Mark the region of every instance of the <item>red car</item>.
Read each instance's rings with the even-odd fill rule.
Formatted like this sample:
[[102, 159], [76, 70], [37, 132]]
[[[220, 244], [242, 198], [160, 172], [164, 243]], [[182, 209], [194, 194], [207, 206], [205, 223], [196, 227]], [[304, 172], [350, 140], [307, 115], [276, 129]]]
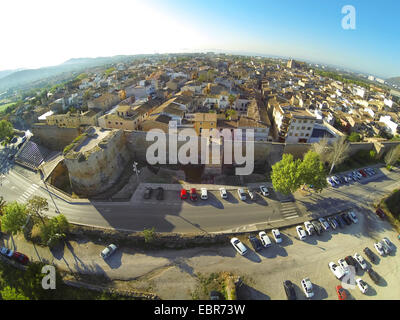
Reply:
[[197, 193], [195, 188], [191, 188], [190, 191], [190, 200], [195, 201], [197, 200]]
[[364, 170], [360, 169], [359, 172], [361, 173], [363, 177], [367, 177], [367, 175]]
[[15, 251], [12, 256], [13, 259], [18, 262], [24, 265], [28, 264], [29, 263], [29, 259], [26, 255]]
[[347, 295], [345, 290], [342, 286], [338, 285], [337, 287], [336, 285], [336, 290], [338, 297], [339, 300], [345, 300], [347, 299]]
[[181, 189], [180, 196], [180, 197], [182, 200], [186, 200], [188, 196], [187, 191], [186, 189]]
[[384, 219], [386, 216], [384, 212], [381, 208], [378, 207], [375, 212], [379, 218]]

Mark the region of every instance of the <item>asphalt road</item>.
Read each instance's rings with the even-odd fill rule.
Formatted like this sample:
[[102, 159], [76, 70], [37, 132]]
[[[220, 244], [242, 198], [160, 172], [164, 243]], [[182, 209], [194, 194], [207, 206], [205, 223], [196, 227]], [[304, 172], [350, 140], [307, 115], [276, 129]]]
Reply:
[[[49, 200], [49, 216], [57, 215], [57, 211], [66, 215], [69, 221], [74, 223], [126, 230], [137, 231], [153, 227], [159, 232], [172, 232], [185, 233], [190, 232], [253, 231], [259, 228], [294, 223], [299, 219], [303, 220], [323, 214], [331, 214], [333, 209], [338, 211], [342, 209], [368, 203], [377, 197], [399, 185], [400, 177], [399, 172], [387, 173], [386, 169], [381, 169], [378, 175], [367, 178], [361, 183], [355, 183], [337, 188], [328, 188], [318, 195], [306, 195], [296, 194], [296, 201], [281, 203], [274, 196], [264, 197], [259, 194], [257, 201], [240, 201], [235, 192], [230, 192], [228, 200], [222, 200], [216, 192], [209, 192], [209, 199], [195, 202], [180, 200], [178, 192], [166, 191], [164, 200], [160, 201], [155, 200], [155, 194], [150, 200], [143, 200], [141, 194], [133, 197], [131, 202], [120, 203], [102, 202], [93, 202], [86, 204], [71, 204], [48, 192], [44, 183], [37, 179], [33, 182], [15, 171], [21, 171], [20, 167], [10, 168], [3, 156], [1, 180], [1, 195], [8, 201], [15, 201], [26, 202], [32, 195], [39, 195]], [[29, 171], [29, 176], [34, 177]]]

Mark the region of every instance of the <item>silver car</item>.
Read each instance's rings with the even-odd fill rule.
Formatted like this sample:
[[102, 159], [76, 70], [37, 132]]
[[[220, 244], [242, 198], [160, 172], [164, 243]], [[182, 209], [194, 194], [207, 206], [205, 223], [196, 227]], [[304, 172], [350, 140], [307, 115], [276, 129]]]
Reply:
[[111, 244], [105, 248], [100, 254], [100, 255], [103, 259], [107, 259], [108, 258], [117, 250], [117, 246], [113, 244]]

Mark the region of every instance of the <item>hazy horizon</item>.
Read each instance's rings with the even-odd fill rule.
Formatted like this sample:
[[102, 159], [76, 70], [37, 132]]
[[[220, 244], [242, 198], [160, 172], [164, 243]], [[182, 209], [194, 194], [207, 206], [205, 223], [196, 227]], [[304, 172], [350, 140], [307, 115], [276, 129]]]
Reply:
[[[229, 3], [214, 0], [194, 1], [170, 0], [166, 1], [150, 0], [145, 3], [135, 0], [95, 1], [59, 0], [56, 7], [50, 0], [21, 1], [0, 3], [1, 12], [6, 13], [0, 21], [0, 30], [9, 30], [1, 34], [7, 50], [0, 51], [0, 70], [33, 69], [58, 65], [75, 58], [91, 58], [143, 54], [200, 52], [211, 51], [238, 54], [233, 52], [253, 52], [258, 55], [289, 57], [305, 61], [336, 66], [385, 78], [400, 76], [400, 61], [396, 58], [400, 48], [397, 40], [400, 23], [396, 18], [400, 3], [389, 0], [378, 2], [354, 0], [350, 3], [339, 1], [323, 1], [311, 0], [301, 3], [286, 0], [278, 1], [233, 1]], [[356, 10], [356, 30], [344, 30], [341, 26], [341, 21], [344, 16], [341, 12], [342, 6], [352, 4]]]

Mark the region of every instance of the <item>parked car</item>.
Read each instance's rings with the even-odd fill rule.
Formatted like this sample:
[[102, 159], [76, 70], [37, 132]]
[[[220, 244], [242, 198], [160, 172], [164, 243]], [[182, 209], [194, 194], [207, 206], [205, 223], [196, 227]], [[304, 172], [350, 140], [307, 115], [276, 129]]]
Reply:
[[330, 186], [335, 187], [336, 184], [335, 183], [331, 178], [326, 178], [327, 182]]
[[181, 189], [180, 196], [180, 197], [182, 200], [186, 200], [188, 196], [187, 194], [187, 190], [186, 189]]
[[14, 143], [17, 142], [18, 139], [15, 135], [10, 141], [10, 143]]
[[340, 185], [340, 181], [339, 181], [338, 177], [334, 176], [329, 177], [332, 179], [335, 184]]
[[319, 218], [318, 220], [322, 226], [325, 231], [328, 231], [330, 228], [329, 224], [327, 222], [324, 218], [320, 217], [322, 218]]
[[261, 187], [260, 185], [260, 190], [263, 196], [269, 196], [269, 192], [267, 187], [263, 185]]
[[343, 228], [345, 226], [345, 222], [344, 221], [340, 215], [338, 215], [334, 217], [340, 228]]
[[254, 200], [255, 198], [255, 192], [250, 189], [248, 189], [248, 194], [251, 200]]
[[13, 154], [9, 154], [7, 158], [10, 162], [11, 161], [14, 159], [14, 155]]
[[368, 257], [371, 262], [375, 262], [376, 260], [375, 254], [367, 247], [366, 246], [363, 251], [367, 257]]
[[368, 268], [367, 264], [363, 257], [360, 254], [356, 253], [354, 255], [354, 259], [357, 261], [360, 266], [361, 266], [362, 270], [367, 270]]
[[341, 300], [346, 300], [347, 298], [347, 294], [345, 290], [342, 286], [338, 285], [336, 287], [336, 292], [338, 296], [338, 299]]
[[0, 252], [3, 256], [10, 258], [11, 258], [14, 252], [13, 250], [5, 247], [1, 247]]
[[359, 171], [360, 173], [363, 177], [367, 177], [367, 174], [363, 171], [365, 170], [360, 169]]
[[280, 243], [282, 242], [282, 238], [279, 230], [277, 229], [272, 229], [272, 233], [276, 242], [276, 243]]
[[375, 212], [377, 216], [383, 220], [384, 218], [385, 220], [386, 215], [382, 209], [378, 207]]
[[350, 211], [349, 210], [348, 215], [350, 219], [353, 223], [357, 223], [358, 221], [358, 219], [354, 211]]
[[347, 225], [351, 225], [352, 223], [351, 219], [350, 219], [346, 213], [342, 213], [344, 214], [341, 214], [342, 219], [344, 220]]
[[231, 243], [232, 245], [235, 249], [240, 255], [244, 255], [247, 254], [248, 250], [244, 244], [237, 238], [236, 239], [235, 237], [231, 239]]
[[368, 274], [372, 280], [373, 280], [375, 284], [378, 284], [380, 280], [380, 278], [379, 274], [375, 272], [372, 268], [370, 268], [367, 270]]
[[108, 258], [117, 250], [117, 246], [113, 244], [111, 244], [105, 248], [100, 254], [100, 255], [103, 259], [107, 259]]
[[237, 190], [238, 195], [240, 200], [245, 201], [247, 197], [246, 196], [246, 192], [245, 194], [244, 189], [240, 188]]
[[198, 199], [197, 192], [197, 190], [195, 188], [191, 188], [189, 193], [190, 195], [190, 200], [195, 201]]
[[337, 176], [337, 178], [341, 184], [345, 184], [347, 181], [341, 176]]
[[156, 198], [158, 200], [163, 200], [164, 198], [164, 189], [162, 187], [158, 187], [157, 189], [157, 193]]
[[201, 198], [202, 200], [206, 200], [208, 199], [208, 195], [207, 190], [206, 188], [201, 188]]
[[259, 237], [263, 246], [266, 247], [270, 247], [272, 244], [270, 239], [266, 233], [267, 232], [262, 231], [260, 232], [259, 233]]
[[309, 236], [312, 236], [315, 232], [314, 226], [310, 223], [312, 222], [307, 221], [303, 223], [305, 224], [304, 225], [307, 232]]
[[383, 243], [389, 248], [390, 252], [393, 250], [394, 246], [394, 244], [386, 237], [385, 236], [382, 240], [382, 244]]
[[332, 218], [331, 217], [327, 218], [327, 220], [328, 224], [333, 228], [331, 229], [335, 229], [333, 230], [337, 229], [338, 225], [337, 222]]
[[345, 273], [341, 267], [337, 265], [333, 262], [330, 262], [329, 265], [329, 267], [331, 271], [335, 276], [339, 280], [344, 277]]
[[219, 292], [218, 291], [214, 291], [214, 290], [210, 292], [210, 300], [221, 300], [221, 296]]
[[227, 199], [228, 197], [228, 196], [227, 192], [225, 188], [221, 188], [219, 189], [220, 193], [222, 199]]
[[364, 294], [368, 291], [368, 287], [367, 283], [360, 278], [358, 278], [357, 280], [356, 278], [356, 283], [361, 292]]
[[311, 282], [309, 278], [303, 278], [305, 279], [301, 280], [301, 286], [307, 298], [310, 298], [314, 296], [313, 287]]
[[385, 254], [382, 246], [380, 242], [376, 242], [378, 243], [374, 243], [374, 247], [380, 256], [384, 256], [384, 254]]
[[323, 230], [319, 222], [317, 221], [312, 221], [312, 224], [317, 235], [320, 236], [322, 234]]
[[253, 247], [253, 248], [256, 252], [260, 251], [263, 247], [261, 242], [257, 237], [250, 235], [249, 238], [250, 241]]
[[359, 263], [351, 256], [347, 256], [346, 255], [345, 260], [348, 264], [349, 265], [353, 266], [355, 268], [355, 272], [359, 272], [358, 271], [360, 267]]
[[12, 256], [13, 259], [18, 262], [24, 265], [27, 265], [29, 263], [29, 259], [26, 255], [19, 252], [14, 251], [13, 255]]
[[385, 242], [381, 241], [382, 242], [378, 242], [380, 243], [385, 255], [389, 255], [391, 250], [390, 249], [386, 244]]
[[346, 259], [339, 259], [338, 262], [339, 266], [341, 267], [345, 274], [349, 274], [350, 272], [350, 268], [349, 264], [344, 260]]
[[144, 199], [150, 199], [152, 194], [153, 189], [151, 187], [147, 187], [145, 188], [144, 197], [143, 195]]
[[302, 227], [300, 226], [296, 226], [296, 230], [300, 240], [304, 240], [306, 237], [306, 233]]
[[361, 173], [357, 171], [353, 171], [353, 173], [358, 179], [359, 180], [363, 177]]
[[296, 294], [294, 286], [292, 282], [288, 280], [287, 280], [283, 282], [284, 289], [288, 300], [296, 300]]

